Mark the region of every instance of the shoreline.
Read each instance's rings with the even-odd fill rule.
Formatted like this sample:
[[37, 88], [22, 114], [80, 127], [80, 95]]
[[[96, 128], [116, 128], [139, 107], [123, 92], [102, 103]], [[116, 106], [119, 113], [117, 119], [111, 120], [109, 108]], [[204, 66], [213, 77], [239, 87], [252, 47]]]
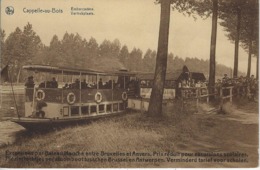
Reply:
[[[224, 114], [204, 114], [201, 110], [199, 114], [177, 113], [166, 115], [162, 118], [158, 119], [148, 117], [143, 113], [135, 112], [131, 112], [121, 116], [94, 121], [87, 124], [65, 128], [48, 133], [38, 134], [40, 133], [29, 133], [27, 137], [21, 137], [16, 143], [0, 148], [0, 152], [3, 156], [0, 162], [0, 167], [46, 168], [50, 167], [63, 168], [73, 167], [82, 168], [135, 168], [140, 167], [144, 168], [187, 167], [258, 167], [258, 122], [242, 122], [238, 116], [232, 113]], [[172, 155], [164, 155], [167, 153], [178, 153], [182, 154], [203, 153], [205, 152], [224, 153], [240, 152], [238, 154], [245, 154], [249, 157], [237, 157], [233, 155], [225, 162], [207, 162], [207, 159], [224, 158], [222, 157], [198, 157], [184, 155], [180, 158]], [[30, 152], [37, 152], [39, 160], [37, 161], [3, 160], [7, 150], [11, 151]], [[74, 153], [84, 154], [82, 155], [45, 155], [45, 151], [58, 153], [66, 151]], [[117, 152], [121, 152], [126, 155], [112, 155]], [[102, 151], [111, 154], [101, 156]], [[185, 162], [193, 159], [201, 162]], [[238, 119], [228, 119], [235, 116]], [[139, 155], [133, 155], [133, 152], [139, 153]], [[20, 158], [17, 155], [12, 158]], [[249, 113], [254, 115], [259, 113]], [[93, 152], [100, 155], [91, 154]], [[175, 162], [178, 158], [179, 162]], [[228, 160], [234, 162], [227, 162]]]

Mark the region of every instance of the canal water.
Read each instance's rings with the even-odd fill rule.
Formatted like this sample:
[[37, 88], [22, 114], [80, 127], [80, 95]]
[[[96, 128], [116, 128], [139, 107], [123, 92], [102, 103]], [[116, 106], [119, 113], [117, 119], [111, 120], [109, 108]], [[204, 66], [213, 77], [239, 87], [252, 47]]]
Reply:
[[1, 91], [0, 96], [0, 142], [0, 146], [1, 146], [14, 143], [19, 136], [23, 134], [23, 135], [27, 133], [25, 129], [21, 126], [17, 124], [10, 121], [10, 117], [14, 117], [17, 116], [14, 98], [15, 96], [15, 100], [17, 105], [17, 109], [19, 113], [23, 115], [24, 113], [24, 102], [25, 98], [24, 94], [20, 93], [15, 93], [14, 97], [13, 96], [12, 93], [8, 93]]

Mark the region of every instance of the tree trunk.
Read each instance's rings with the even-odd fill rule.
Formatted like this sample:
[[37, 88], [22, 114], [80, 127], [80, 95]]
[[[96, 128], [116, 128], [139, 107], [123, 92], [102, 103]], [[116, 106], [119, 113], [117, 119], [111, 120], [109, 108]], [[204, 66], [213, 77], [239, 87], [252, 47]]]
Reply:
[[[210, 93], [212, 93], [214, 92], [212, 87], [215, 86], [215, 76], [216, 66], [215, 62], [216, 44], [217, 32], [217, 28], [218, 10], [218, 0], [213, 0], [213, 7], [212, 24], [211, 40], [210, 53], [210, 64], [209, 69], [210, 67], [209, 74], [209, 87]], [[214, 97], [213, 95], [212, 97]]]
[[252, 41], [254, 33], [254, 20], [252, 16], [251, 25], [251, 35], [249, 37], [249, 45], [248, 60], [248, 66], [247, 73], [247, 77], [250, 77], [251, 71], [251, 64], [252, 50]]
[[158, 46], [158, 50], [156, 61], [156, 65], [152, 91], [150, 100], [149, 105], [148, 112], [150, 116], [160, 116], [162, 113], [162, 102], [163, 98], [164, 86], [166, 74], [167, 65], [168, 45], [169, 28], [170, 18], [170, 10], [171, 0], [162, 0], [161, 3], [161, 7], [160, 26], [159, 35]]
[[238, 58], [239, 48], [240, 32], [241, 16], [241, 10], [238, 6], [237, 11], [237, 23], [236, 32], [235, 47], [234, 62], [234, 68], [233, 77], [237, 77], [238, 75]]
[[249, 43], [249, 47], [248, 60], [248, 66], [247, 73], [247, 77], [250, 77], [251, 71], [251, 60], [252, 46], [252, 41], [250, 37]]
[[256, 78], [258, 81], [259, 77], [259, 56], [256, 56], [257, 61], [256, 64]]
[[20, 66], [17, 76], [17, 82], [16, 83], [18, 84], [20, 80], [21, 68]]

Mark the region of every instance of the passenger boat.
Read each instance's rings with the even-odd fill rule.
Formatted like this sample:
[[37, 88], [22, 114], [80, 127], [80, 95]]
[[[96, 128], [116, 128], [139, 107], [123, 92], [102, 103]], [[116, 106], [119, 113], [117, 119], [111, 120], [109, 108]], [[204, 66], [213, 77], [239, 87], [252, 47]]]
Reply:
[[25, 88], [25, 114], [24, 114], [10, 120], [28, 129], [36, 130], [40, 130], [65, 126], [90, 120], [122, 113], [126, 111], [127, 105], [127, 85], [130, 81], [130, 77], [135, 75], [124, 70], [121, 70], [113, 72], [106, 72], [84, 69], [75, 69], [62, 67], [58, 67], [39, 65], [27, 65], [22, 68], [33, 72], [34, 77], [30, 76]]
[[[170, 101], [174, 101], [175, 99], [182, 98], [182, 94], [183, 95], [180, 90], [189, 88], [192, 84], [195, 87], [196, 84], [199, 84], [206, 81], [206, 77], [203, 73], [190, 71], [187, 66], [183, 66], [183, 68], [175, 71], [176, 72], [170, 72], [166, 73], [164, 88], [163, 98], [164, 102]], [[138, 73], [137, 72], [136, 77], [138, 81], [138, 86], [135, 90], [137, 91], [137, 95], [135, 92], [134, 96], [138, 96], [136, 97], [132, 97], [133, 95], [127, 95], [129, 96], [128, 103], [128, 108], [135, 110], [148, 111], [149, 103], [150, 98], [152, 90], [154, 75], [154, 73]]]

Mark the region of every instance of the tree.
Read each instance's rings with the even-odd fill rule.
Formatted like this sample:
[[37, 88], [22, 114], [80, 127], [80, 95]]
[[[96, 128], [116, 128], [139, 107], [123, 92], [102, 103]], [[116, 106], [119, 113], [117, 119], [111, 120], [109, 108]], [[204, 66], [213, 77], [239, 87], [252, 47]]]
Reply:
[[[0, 39], [1, 43], [0, 46], [1, 44], [0, 49], [0, 60], [3, 65], [2, 59], [4, 58], [5, 52], [5, 37], [6, 35], [4, 30], [0, 29]], [[7, 64], [6, 62], [5, 64]]]
[[141, 71], [142, 67], [141, 63], [142, 59], [142, 51], [140, 49], [134, 48], [133, 49], [130, 53], [129, 56], [129, 60], [127, 62], [126, 66], [129, 70], [134, 71]]
[[150, 116], [160, 116], [162, 113], [162, 102], [163, 98], [164, 86], [166, 74], [167, 64], [168, 46], [169, 30], [170, 16], [170, 12], [171, 0], [162, 0], [161, 2], [160, 0], [161, 8], [160, 24], [159, 35], [158, 46], [155, 71], [154, 79], [153, 84], [152, 91], [149, 104], [148, 112]]
[[120, 62], [125, 66], [126, 66], [127, 62], [129, 59], [129, 53], [128, 48], [125, 44], [121, 49], [119, 53], [119, 56], [118, 57]]
[[[161, 115], [162, 107], [163, 93], [164, 89], [164, 85], [166, 74], [167, 65], [168, 45], [169, 26], [170, 18], [170, 8], [172, 3], [172, 7], [180, 12], [184, 12], [185, 10], [188, 15], [192, 14], [196, 10], [200, 12], [201, 6], [201, 0], [188, 0], [190, 1], [184, 0], [157, 0], [158, 3], [161, 4], [161, 11], [160, 22], [159, 37], [157, 55], [155, 72], [152, 90], [149, 107], [148, 110], [149, 115], [154, 116], [159, 116]], [[207, 11], [203, 11], [203, 15], [206, 15]], [[215, 79], [215, 75], [211, 76]], [[212, 0], [216, 2], [218, 1], [216, 0]], [[215, 72], [215, 68], [213, 68], [214, 70]], [[207, 1], [209, 0], [204, 0]]]
[[95, 38], [91, 37], [86, 47], [87, 52], [87, 56], [85, 60], [85, 66], [88, 67], [92, 65], [93, 65], [93, 64], [95, 61], [96, 57], [98, 57], [99, 53], [99, 46]]
[[111, 56], [115, 58], [118, 58], [120, 52], [121, 46], [121, 44], [119, 40], [117, 39], [113, 40], [113, 42], [111, 44]]
[[[255, 55], [256, 54], [258, 50], [258, 44], [256, 48], [255, 47], [257, 41], [258, 43], [258, 40], [256, 40], [258, 36], [258, 31], [254, 31], [254, 30], [258, 30], [257, 23], [253, 23], [258, 21], [258, 8], [257, 1], [253, 0], [245, 0], [241, 1], [241, 0], [237, 1], [227, 0], [222, 2], [220, 5], [221, 11], [220, 17], [222, 20], [221, 25], [226, 29], [224, 30], [228, 32], [227, 36], [230, 41], [235, 42], [235, 46], [234, 67], [234, 77], [238, 77], [238, 54], [239, 42], [241, 39], [241, 46], [248, 51], [249, 54], [248, 59], [249, 63], [248, 64], [248, 72], [250, 76], [251, 62], [251, 53]], [[250, 41], [251, 43], [250, 36], [252, 40], [252, 43], [251, 48], [250, 46]], [[249, 51], [249, 46], [251, 49]]]
[[14, 81], [16, 78], [17, 77], [20, 65], [25, 61], [26, 61], [26, 58], [24, 58], [24, 54], [25, 52], [22, 46], [22, 31], [17, 27], [15, 31], [10, 34], [7, 38], [5, 42], [5, 46], [6, 52], [2, 59], [6, 62], [9, 62], [10, 67], [9, 68], [12, 74], [11, 81]]
[[258, 59], [259, 38], [258, 40], [259, 34], [258, 35], [259, 26], [259, 22], [258, 24], [259, 16], [258, 14], [259, 10], [258, 1], [256, 0], [248, 0], [247, 15], [243, 16], [245, 17], [246, 24], [244, 26], [242, 36], [241, 34], [242, 40], [242, 47], [247, 50], [248, 50], [248, 62], [247, 77], [250, 77], [251, 73], [251, 59], [252, 55], [256, 56]]
[[83, 54], [85, 46], [85, 42], [79, 34], [70, 34], [66, 32], [64, 35], [62, 40], [61, 41], [61, 48], [63, 58], [60, 58], [61, 62], [59, 63], [64, 66], [73, 67], [82, 67], [84, 64], [84, 62], [78, 62], [80, 61], [84, 61], [84, 54]]
[[59, 40], [57, 35], [54, 35], [50, 43], [50, 45], [47, 52], [47, 56], [45, 57], [46, 59], [45, 64], [51, 65], [52, 63], [61, 64], [63, 63], [60, 60], [62, 53], [61, 48], [61, 42]]
[[39, 49], [42, 44], [40, 38], [33, 30], [32, 25], [29, 23], [25, 26], [23, 31], [18, 27], [8, 36], [5, 42], [5, 47], [6, 51], [3, 59], [7, 61], [10, 61], [10, 68], [12, 71], [12, 80], [13, 82], [16, 78], [17, 82], [19, 82], [21, 71], [22, 66], [25, 64], [31, 64], [33, 60], [33, 59], [37, 54]]
[[241, 16], [243, 12], [245, 1], [240, 1], [242, 0], [237, 1], [231, 0], [225, 0], [227, 1], [222, 1], [220, 4], [220, 17], [222, 20], [223, 21], [219, 24], [222, 26], [223, 26], [226, 31], [229, 32], [232, 30], [233, 33], [234, 31], [233, 35], [227, 35], [230, 36], [232, 42], [235, 41], [234, 63], [233, 72], [233, 77], [237, 77], [238, 75], [238, 62], [239, 48], [240, 34], [241, 20]]
[[191, 11], [198, 14], [199, 16], [207, 18], [208, 17], [212, 14], [212, 24], [210, 50], [209, 69], [209, 85], [207, 86], [211, 87], [209, 90], [211, 94], [212, 92], [213, 94], [214, 90], [212, 87], [215, 86], [216, 65], [216, 48], [217, 28], [218, 16], [219, 4], [219, 0], [195, 0], [190, 4], [193, 6]]
[[[216, 63], [216, 54], [215, 56], [216, 50], [216, 46], [217, 28], [218, 10], [218, 0], [211, 0], [213, 1], [212, 16], [212, 27], [211, 38], [210, 55], [210, 67], [209, 74], [209, 87], [211, 87], [215, 86], [215, 81]], [[211, 93], [215, 92], [213, 90], [215, 89], [211, 88], [210, 89], [210, 93]]]
[[112, 43], [108, 40], [105, 39], [100, 45], [99, 48], [99, 57], [110, 58], [111, 56], [111, 47]]
[[142, 71], [147, 72], [152, 71], [151, 68], [151, 59], [152, 61], [151, 57], [152, 51], [151, 49], [147, 49], [146, 54], [145, 52], [144, 56], [142, 60], [142, 64], [143, 68]]
[[174, 70], [173, 71], [174, 61], [174, 57], [173, 53], [169, 53], [171, 54], [168, 54], [167, 65], [167, 72], [173, 72]]

